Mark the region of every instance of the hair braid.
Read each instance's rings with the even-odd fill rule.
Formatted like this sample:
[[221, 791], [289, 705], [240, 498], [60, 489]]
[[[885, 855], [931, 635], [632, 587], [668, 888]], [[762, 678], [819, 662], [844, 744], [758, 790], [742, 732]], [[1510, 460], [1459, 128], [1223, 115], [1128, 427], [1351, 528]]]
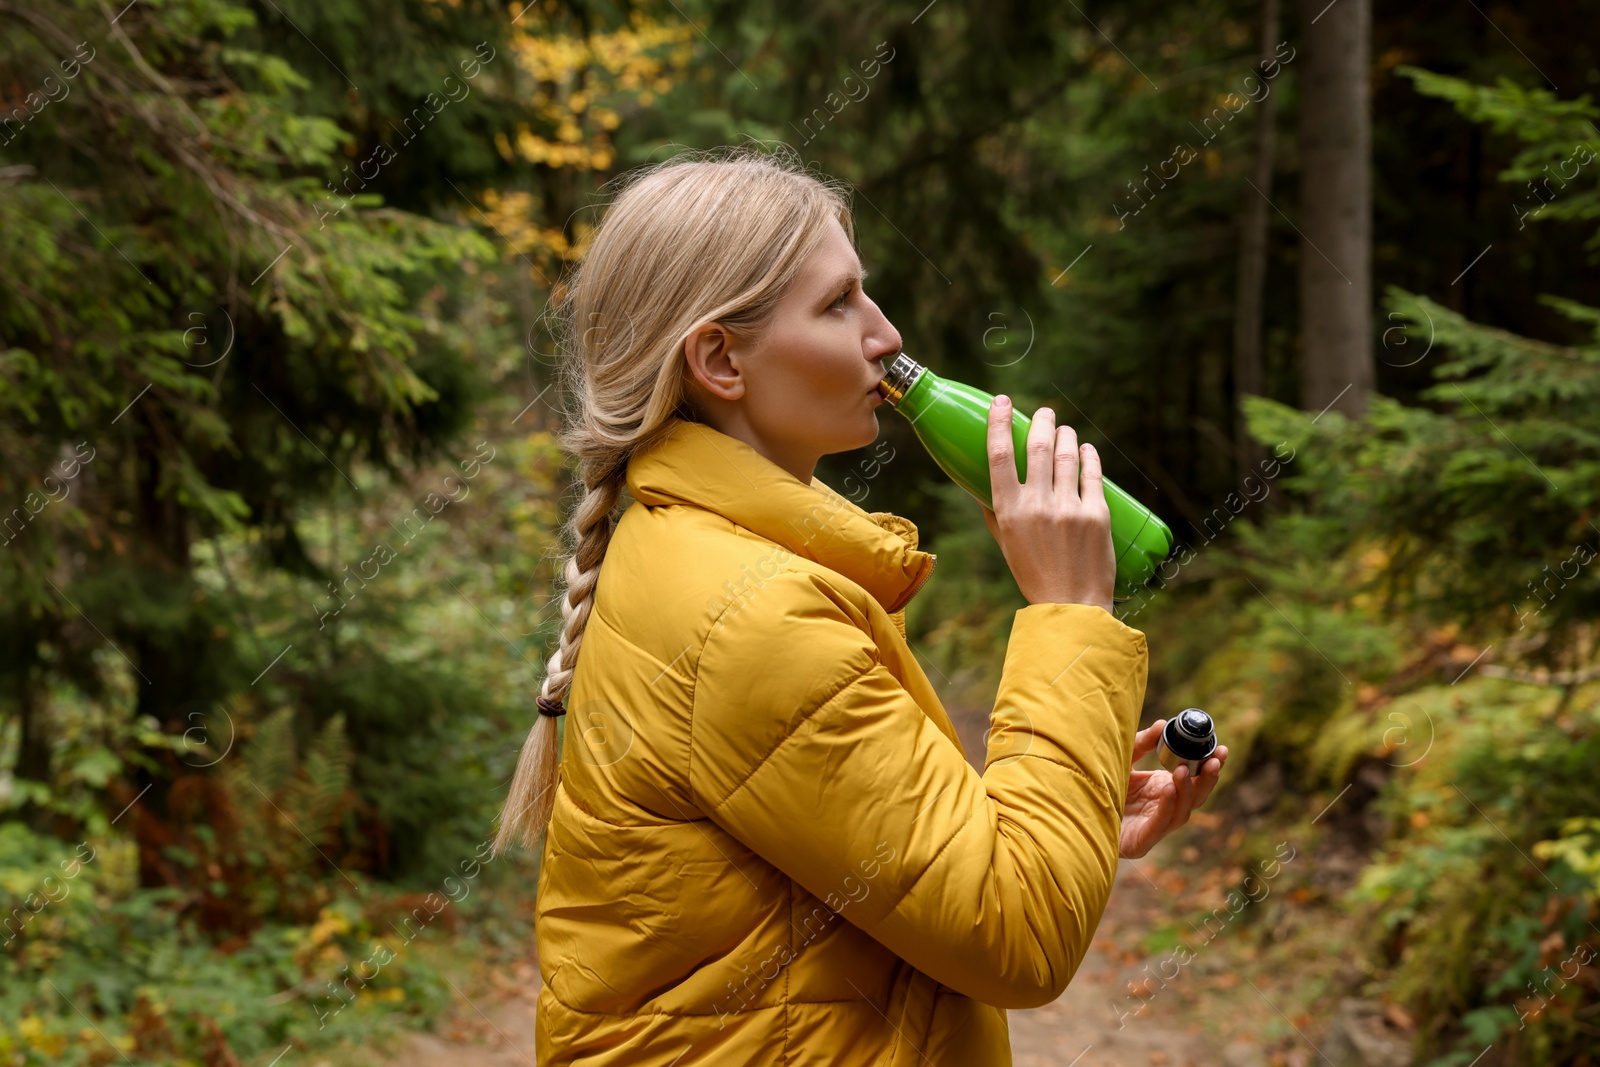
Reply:
[[[539, 698], [553, 704], [563, 703], [570, 690], [579, 651], [593, 604], [593, 595], [603, 560], [615, 527], [615, 510], [625, 483], [625, 462], [602, 463], [591, 457], [583, 460], [585, 491], [567, 523], [567, 531], [577, 548], [566, 560], [561, 601], [563, 619], [558, 646], [548, 660]], [[559, 775], [556, 715], [540, 712], [524, 744], [505, 806], [506, 811], [495, 841], [496, 853], [513, 841], [531, 846], [549, 819]]]

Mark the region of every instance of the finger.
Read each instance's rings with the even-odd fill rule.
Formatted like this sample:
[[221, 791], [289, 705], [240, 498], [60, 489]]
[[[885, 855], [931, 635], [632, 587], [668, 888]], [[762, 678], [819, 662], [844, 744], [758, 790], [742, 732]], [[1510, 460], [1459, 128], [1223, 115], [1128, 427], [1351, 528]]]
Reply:
[[1132, 755], [1132, 762], [1136, 763], [1156, 748], [1165, 725], [1165, 719], [1160, 719], [1144, 730], [1137, 733], [1135, 737]]
[[1105, 507], [1105, 497], [1101, 461], [1097, 451], [1092, 444], [1084, 444], [1079, 450], [1081, 454], [1081, 479], [1080, 497], [1086, 502], [1093, 502]]
[[1079, 478], [1080, 451], [1075, 431], [1071, 426], [1061, 426], [1056, 430], [1054, 461], [1054, 488], [1057, 493], [1069, 493], [1076, 498]]
[[1187, 764], [1181, 764], [1173, 773], [1175, 793], [1173, 816], [1170, 826], [1174, 828], [1184, 825], [1188, 820], [1194, 804], [1194, 780], [1191, 776]]
[[1026, 468], [1025, 489], [1048, 494], [1052, 491], [1054, 480], [1056, 429], [1054, 411], [1047, 407], [1040, 407], [1033, 416], [1026, 440]]
[[987, 451], [990, 470], [991, 493], [995, 510], [1006, 508], [1020, 493], [1012, 432], [1013, 413], [1009, 398], [997, 395], [989, 408]]
[[1197, 808], [1203, 805], [1219, 780], [1222, 768], [1226, 761], [1227, 751], [1226, 746], [1219, 746], [1214, 755], [1202, 764], [1202, 773], [1196, 784], [1194, 807]]
[[1155, 825], [1158, 837], [1163, 836], [1177, 825], [1174, 820], [1177, 811], [1180, 794], [1178, 781], [1174, 773], [1166, 773], [1160, 789], [1160, 801], [1157, 807], [1157, 817], [1151, 820]]

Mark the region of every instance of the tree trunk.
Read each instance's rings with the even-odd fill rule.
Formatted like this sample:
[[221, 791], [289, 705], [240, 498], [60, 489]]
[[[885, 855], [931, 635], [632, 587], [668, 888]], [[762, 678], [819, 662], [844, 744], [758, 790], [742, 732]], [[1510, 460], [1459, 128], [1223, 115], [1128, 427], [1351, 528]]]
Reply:
[[[1235, 422], [1234, 435], [1236, 461], [1243, 479], [1264, 455], [1262, 447], [1249, 436], [1244, 421], [1242, 397], [1261, 394], [1263, 385], [1263, 296], [1267, 255], [1271, 183], [1274, 161], [1274, 132], [1276, 93], [1272, 91], [1255, 106], [1255, 151], [1251, 180], [1254, 186], [1243, 189], [1239, 225], [1239, 260], [1237, 278], [1233, 364]], [[1262, 0], [1259, 58], [1255, 74], [1262, 84], [1266, 84], [1264, 69], [1273, 58], [1279, 30], [1279, 0]]]
[[1371, 20], [1370, 0], [1302, 0], [1300, 27], [1302, 47], [1300, 139], [1301, 151], [1300, 207], [1303, 239], [1299, 277], [1303, 343], [1302, 404], [1309, 411], [1331, 406], [1353, 417], [1363, 413], [1375, 378], [1371, 337], [1371, 207], [1369, 83]]
[[[53, 777], [53, 752], [41, 694], [38, 652], [42, 636], [38, 628], [25, 620], [12, 631], [9, 652], [15, 652], [10, 658], [15, 672], [18, 719], [18, 736], [16, 760], [12, 773], [15, 778], [49, 785]], [[48, 832], [51, 814], [30, 800], [17, 814], [24, 823], [39, 832]]]

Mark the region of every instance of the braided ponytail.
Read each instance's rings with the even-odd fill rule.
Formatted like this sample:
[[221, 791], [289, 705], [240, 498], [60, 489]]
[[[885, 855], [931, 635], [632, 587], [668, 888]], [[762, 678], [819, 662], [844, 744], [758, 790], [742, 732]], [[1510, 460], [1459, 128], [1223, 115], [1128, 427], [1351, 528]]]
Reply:
[[584, 461], [585, 493], [566, 524], [567, 535], [576, 543], [576, 550], [567, 560], [564, 571], [564, 590], [561, 601], [563, 618], [557, 650], [550, 656], [538, 699], [540, 712], [520, 755], [505, 806], [509, 815], [503, 818], [494, 846], [497, 853], [515, 839], [531, 844], [548, 821], [553, 806], [559, 768], [558, 759], [557, 717], [565, 713], [564, 700], [570, 689], [577, 658], [591, 610], [600, 567], [615, 527], [615, 509], [625, 483], [625, 464], [613, 463], [607, 472], [594, 460]]
[[536, 701], [539, 713], [522, 748], [494, 841], [496, 853], [515, 842], [533, 847], [551, 817], [560, 780], [557, 717], [565, 712], [602, 564], [614, 530], [630, 457], [664, 438], [673, 418], [696, 418], [684, 385], [683, 339], [696, 325], [713, 320], [754, 341], [765, 332], [785, 287], [795, 277], [832, 217], [854, 236], [846, 196], [837, 186], [806, 173], [791, 148], [771, 155], [748, 146], [691, 152], [628, 174], [556, 308], [565, 393], [578, 401], [559, 439], [563, 449], [577, 456], [584, 493], [563, 528], [574, 549], [563, 567], [562, 626]]

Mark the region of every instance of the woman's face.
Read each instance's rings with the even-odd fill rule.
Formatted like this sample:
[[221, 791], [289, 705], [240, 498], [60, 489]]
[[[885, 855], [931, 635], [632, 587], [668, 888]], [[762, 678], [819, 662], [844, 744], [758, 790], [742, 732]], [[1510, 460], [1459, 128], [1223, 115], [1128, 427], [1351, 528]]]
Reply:
[[808, 484], [819, 456], [865, 447], [876, 439], [879, 429], [875, 409], [883, 400], [876, 390], [888, 357], [900, 351], [902, 337], [860, 286], [864, 271], [846, 233], [837, 220], [829, 218], [824, 237], [780, 299], [770, 328], [760, 343], [749, 344], [715, 322], [696, 327], [686, 338], [687, 387], [700, 412], [715, 429], [748, 443], [767, 458]]

